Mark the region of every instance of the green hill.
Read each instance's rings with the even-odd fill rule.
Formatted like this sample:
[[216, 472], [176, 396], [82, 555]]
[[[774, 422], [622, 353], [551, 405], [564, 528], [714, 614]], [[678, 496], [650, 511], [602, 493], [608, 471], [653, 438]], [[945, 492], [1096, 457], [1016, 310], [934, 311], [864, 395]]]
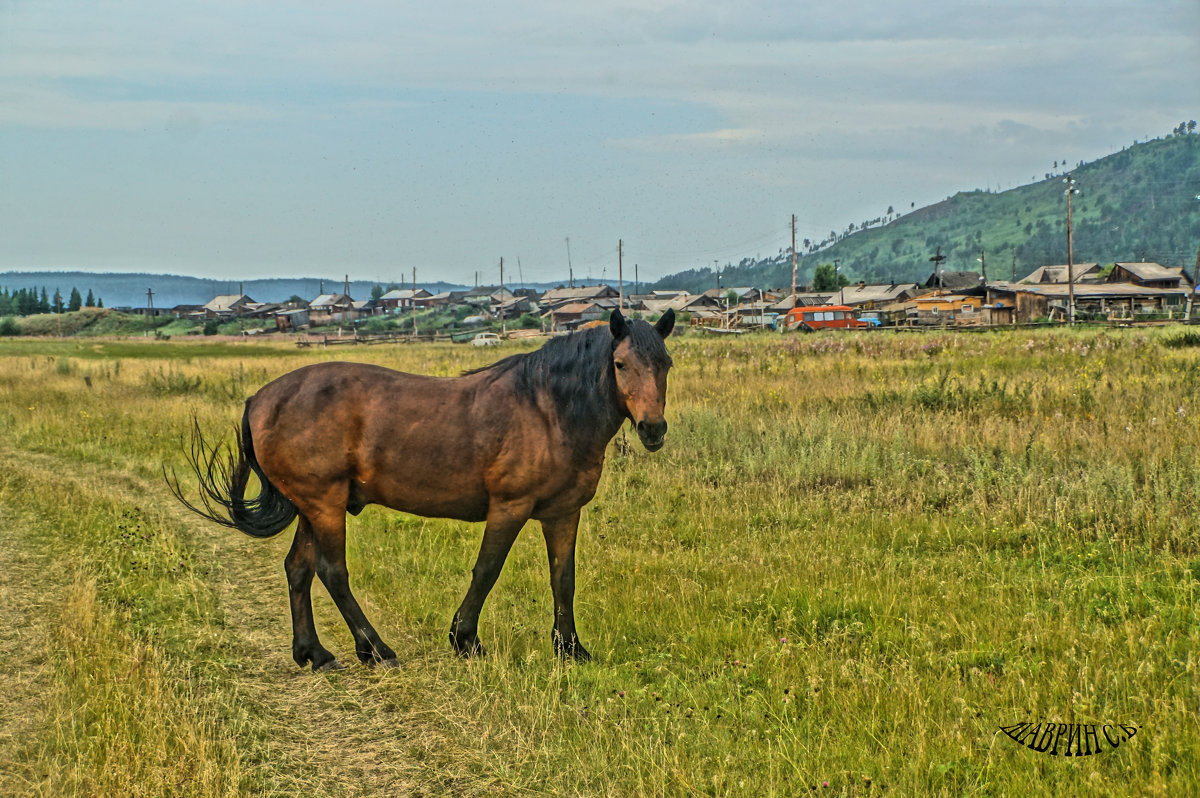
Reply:
[[[980, 271], [979, 254], [985, 251], [988, 279], [1019, 279], [1039, 266], [1066, 263], [1066, 206], [1062, 170], [1036, 183], [1001, 192], [966, 191], [898, 217], [878, 219], [861, 228], [854, 226], [810, 252], [802, 252], [798, 271], [800, 283], [810, 283], [815, 265], [837, 261], [840, 273], [852, 281], [864, 280], [871, 283], [924, 281], [933, 271], [929, 258], [940, 248], [946, 270]], [[1164, 265], [1193, 267], [1200, 237], [1200, 135], [1178, 131], [1170, 136], [1138, 144], [1090, 163], [1080, 163], [1070, 170], [1082, 192], [1073, 199], [1074, 262], [1156, 261]], [[748, 260], [722, 268], [722, 286], [789, 287], [791, 279], [790, 252], [762, 260]], [[710, 267], [665, 276], [652, 287], [699, 291], [715, 287], [715, 278]]]

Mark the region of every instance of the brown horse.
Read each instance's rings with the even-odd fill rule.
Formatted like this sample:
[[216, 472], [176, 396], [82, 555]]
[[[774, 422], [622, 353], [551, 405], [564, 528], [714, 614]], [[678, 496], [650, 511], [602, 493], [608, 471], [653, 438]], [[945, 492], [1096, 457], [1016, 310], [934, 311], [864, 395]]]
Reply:
[[[275, 535], [299, 518], [285, 567], [290, 593], [294, 661], [320, 671], [342, 667], [317, 638], [309, 594], [314, 574], [320, 577], [352, 632], [358, 658], [366, 664], [395, 664], [395, 655], [368, 621], [350, 589], [345, 554], [346, 516], [372, 503], [423, 516], [487, 522], [470, 586], [452, 621], [449, 638], [462, 657], [484, 653], [477, 634], [478, 616], [519, 531], [530, 518], [540, 520], [547, 548], [554, 605], [553, 642], [558, 655], [584, 661], [591, 658], [577, 637], [573, 608], [576, 533], [581, 509], [595, 496], [607, 445], [627, 417], [650, 452], [662, 448], [667, 427], [664, 417], [667, 372], [671, 364], [664, 342], [675, 322], [670, 310], [655, 325], [626, 319], [614, 309], [609, 325], [550, 340], [541, 348], [450, 379], [413, 375], [370, 365], [336, 362], [306, 366], [274, 380], [247, 401], [235, 447], [208, 447], [196, 428], [188, 458], [199, 479], [200, 506], [187, 502], [176, 478], [168, 478], [175, 496], [204, 517], [260, 538]], [[262, 485], [256, 498], [244, 497], [252, 471]]]

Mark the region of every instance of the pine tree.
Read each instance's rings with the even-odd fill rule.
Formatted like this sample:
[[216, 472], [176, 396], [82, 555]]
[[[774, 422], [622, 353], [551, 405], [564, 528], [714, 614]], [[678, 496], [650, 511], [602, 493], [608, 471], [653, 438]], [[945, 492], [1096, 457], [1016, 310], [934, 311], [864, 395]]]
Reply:
[[104, 308], [104, 306], [103, 302], [101, 298], [97, 298], [96, 305], [97, 308]]
[[43, 286], [41, 290], [41, 296], [37, 308], [37, 312], [42, 313], [51, 313], [51, 307], [50, 300], [45, 286]]
[[60, 314], [64, 311], [63, 300], [60, 290], [57, 287], [53, 299], [52, 309], [55, 314]]
[[31, 315], [37, 311], [37, 297], [35, 289], [21, 289], [18, 301], [19, 309], [19, 315], [24, 316]]
[[69, 302], [67, 307], [68, 311], [78, 311], [82, 304], [82, 299], [80, 293], [76, 287], [73, 287], [70, 295]]
[[93, 291], [89, 288], [84, 307], [95, 307], [95, 298], [93, 294]]

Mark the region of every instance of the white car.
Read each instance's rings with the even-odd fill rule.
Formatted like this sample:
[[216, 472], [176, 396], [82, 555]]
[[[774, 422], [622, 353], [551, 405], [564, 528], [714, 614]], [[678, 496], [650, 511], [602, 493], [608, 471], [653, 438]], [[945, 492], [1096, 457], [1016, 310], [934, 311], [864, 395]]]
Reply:
[[471, 342], [472, 345], [479, 347], [496, 346], [501, 343], [501, 339], [498, 334], [490, 332], [483, 332], [475, 335]]

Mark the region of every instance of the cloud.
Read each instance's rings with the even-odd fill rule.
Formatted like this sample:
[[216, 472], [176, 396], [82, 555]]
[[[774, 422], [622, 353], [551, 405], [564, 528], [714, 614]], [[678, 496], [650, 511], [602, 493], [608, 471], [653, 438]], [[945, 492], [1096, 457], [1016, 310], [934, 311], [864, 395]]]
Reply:
[[164, 128], [172, 132], [180, 132], [206, 125], [269, 119], [276, 114], [265, 107], [231, 103], [190, 101], [94, 99], [51, 88], [17, 88], [0, 85], [0, 125], [11, 127], [62, 128], [105, 130], [142, 130], [154, 128]]
[[736, 129], [728, 128], [704, 132], [632, 137], [611, 141], [613, 146], [633, 151], [649, 153], [695, 151], [707, 152], [716, 149], [726, 149], [739, 146], [753, 146], [764, 138], [763, 131], [751, 128]]

